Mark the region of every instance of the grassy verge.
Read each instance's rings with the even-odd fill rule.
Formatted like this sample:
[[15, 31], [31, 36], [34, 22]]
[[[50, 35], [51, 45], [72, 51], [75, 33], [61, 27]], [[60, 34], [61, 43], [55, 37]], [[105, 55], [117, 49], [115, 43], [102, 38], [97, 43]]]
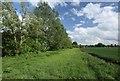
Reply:
[[105, 79], [115, 79], [118, 77], [117, 73], [119, 66], [107, 63], [104, 61], [94, 57], [90, 55], [80, 51], [80, 49], [76, 49], [78, 48], [74, 49], [66, 49], [58, 51], [51, 51], [43, 53], [35, 54], [30, 53], [23, 55], [12, 57], [4, 57], [3, 60], [3, 79], [100, 79], [98, 78]]

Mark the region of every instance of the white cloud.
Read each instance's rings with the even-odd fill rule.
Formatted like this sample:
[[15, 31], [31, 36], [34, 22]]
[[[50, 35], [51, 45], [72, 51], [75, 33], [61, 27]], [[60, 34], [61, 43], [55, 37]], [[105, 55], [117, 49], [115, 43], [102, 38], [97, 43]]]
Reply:
[[22, 16], [19, 14], [18, 16], [20, 20], [21, 22], [22, 20]]
[[60, 20], [64, 20], [64, 17], [60, 15], [59, 18]]
[[19, 20], [22, 21], [22, 17], [20, 13], [17, 11], [16, 10]]
[[[94, 19], [93, 23], [97, 23], [99, 25], [92, 27], [88, 27], [86, 28], [80, 26], [82, 25], [77, 26], [79, 25], [77, 23], [74, 27], [74, 30], [72, 31], [67, 31], [67, 32], [73, 41], [77, 41], [78, 43], [85, 44], [95, 44], [99, 42], [101, 42], [107, 44], [118, 44], [118, 13], [113, 11], [114, 7], [110, 6], [101, 7], [101, 5], [100, 4], [96, 4], [90, 3], [86, 5], [87, 6], [82, 9], [83, 10], [76, 11], [78, 12], [82, 12], [83, 15], [80, 15], [82, 16], [84, 15], [86, 17], [90, 19]], [[85, 22], [81, 21], [80, 20], [80, 24], [82, 24]], [[76, 16], [78, 14], [77, 12]]]
[[80, 2], [80, 0], [72, 0], [72, 2]]
[[66, 8], [67, 5], [65, 1], [66, 0], [56, 0], [58, 1], [54, 0], [43, 0], [49, 3], [47, 4], [49, 4], [51, 8], [53, 8], [58, 5], [60, 4], [61, 6], [65, 6]]
[[80, 0], [72, 0], [74, 1], [70, 4], [73, 6], [79, 6], [80, 2]]
[[93, 18], [100, 13], [102, 12], [100, 11], [104, 9], [100, 8], [100, 4], [94, 4], [90, 3], [84, 8], [83, 8], [81, 12], [86, 15], [87, 18], [92, 19]]
[[80, 21], [81, 24], [84, 24], [86, 22], [84, 21]]
[[76, 25], [72, 27], [74, 28], [78, 28], [81, 27], [82, 24], [74, 24]]
[[70, 14], [68, 13], [70, 12], [65, 12], [63, 16]]
[[[86, 7], [81, 10], [78, 10], [74, 8], [71, 9], [71, 11], [73, 14], [79, 16], [77, 17], [85, 15], [89, 18], [90, 18], [90, 19], [96, 15], [98, 15], [96, 14], [101, 12], [100, 4], [96, 4], [88, 3], [90, 4], [86, 5]], [[84, 14], [87, 13], [89, 14]]]
[[56, 0], [58, 1], [54, 0], [26, 0], [29, 2], [34, 6], [37, 6], [38, 3], [42, 1], [47, 2], [48, 2], [49, 6], [52, 8], [53, 8], [58, 5], [60, 4], [61, 6], [65, 6], [66, 8], [67, 5], [65, 1], [66, 0]]
[[75, 21], [75, 18], [74, 17], [70, 18], [74, 21]]
[[26, 0], [29, 2], [34, 6], [38, 6], [36, 5], [41, 1], [43, 0]]
[[77, 10], [78, 9], [72, 8], [70, 11], [75, 15], [80, 16], [84, 15], [83, 14], [82, 12]]

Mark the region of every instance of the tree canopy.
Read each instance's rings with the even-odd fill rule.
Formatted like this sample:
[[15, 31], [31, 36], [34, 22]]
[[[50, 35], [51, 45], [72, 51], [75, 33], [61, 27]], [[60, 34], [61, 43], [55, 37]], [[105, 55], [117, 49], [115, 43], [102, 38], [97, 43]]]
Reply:
[[6, 55], [15, 55], [22, 54], [28, 52], [35, 52], [37, 53], [39, 51], [56, 50], [58, 50], [64, 48], [71, 48], [72, 44], [71, 41], [68, 36], [64, 27], [60, 22], [59, 18], [59, 14], [56, 10], [51, 8], [48, 4], [44, 2], [40, 2], [36, 8], [35, 8], [33, 12], [32, 12], [29, 10], [28, 9], [29, 6], [25, 5], [25, 3], [23, 2], [21, 2], [21, 13], [22, 19], [21, 21], [16, 13], [16, 9], [14, 8], [13, 7], [11, 2], [2, 2], [2, 28], [1, 26], [2, 32], [2, 36], [3, 52], [3, 56]]
[[78, 44], [75, 40], [72, 44], [73, 47], [78, 47]]

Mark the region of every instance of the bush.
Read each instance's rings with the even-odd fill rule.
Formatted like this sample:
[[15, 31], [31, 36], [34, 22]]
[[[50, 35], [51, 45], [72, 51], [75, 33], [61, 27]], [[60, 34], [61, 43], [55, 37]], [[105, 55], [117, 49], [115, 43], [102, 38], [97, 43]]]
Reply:
[[23, 54], [31, 51], [32, 49], [32, 48], [28, 46], [28, 45], [24, 43], [20, 48], [20, 53]]
[[3, 41], [3, 43], [2, 56], [9, 55], [14, 55], [15, 51], [16, 50], [14, 46], [14, 43], [10, 38], [9, 41], [5, 41], [7, 42]]
[[37, 52], [39, 51], [45, 51], [49, 48], [47, 48], [47, 43], [43, 42], [44, 43], [41, 43], [37, 40], [35, 40], [31, 38], [27, 39], [25, 43], [21, 46], [20, 51], [20, 53], [33, 52], [39, 53]]
[[47, 42], [42, 42], [44, 43], [41, 43], [40, 51], [44, 52], [48, 50], [49, 50], [49, 46], [48, 46]]
[[34, 41], [33, 45], [32, 46], [33, 49], [32, 50], [33, 52], [37, 52], [40, 51], [41, 47], [41, 45], [38, 41]]

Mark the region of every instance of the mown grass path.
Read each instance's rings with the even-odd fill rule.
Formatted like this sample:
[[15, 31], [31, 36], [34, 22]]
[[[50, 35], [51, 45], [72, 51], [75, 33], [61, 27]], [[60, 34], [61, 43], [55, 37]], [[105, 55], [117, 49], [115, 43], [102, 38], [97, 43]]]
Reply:
[[35, 54], [28, 54], [12, 57], [4, 57], [3, 60], [3, 78], [6, 79], [97, 79], [101, 78], [114, 79], [118, 78], [117, 72], [119, 67], [119, 66], [111, 64], [109, 64], [104, 61], [94, 57], [90, 55], [80, 51], [80, 49], [75, 48], [73, 49], [66, 49], [58, 51], [51, 51], [43, 53]]

